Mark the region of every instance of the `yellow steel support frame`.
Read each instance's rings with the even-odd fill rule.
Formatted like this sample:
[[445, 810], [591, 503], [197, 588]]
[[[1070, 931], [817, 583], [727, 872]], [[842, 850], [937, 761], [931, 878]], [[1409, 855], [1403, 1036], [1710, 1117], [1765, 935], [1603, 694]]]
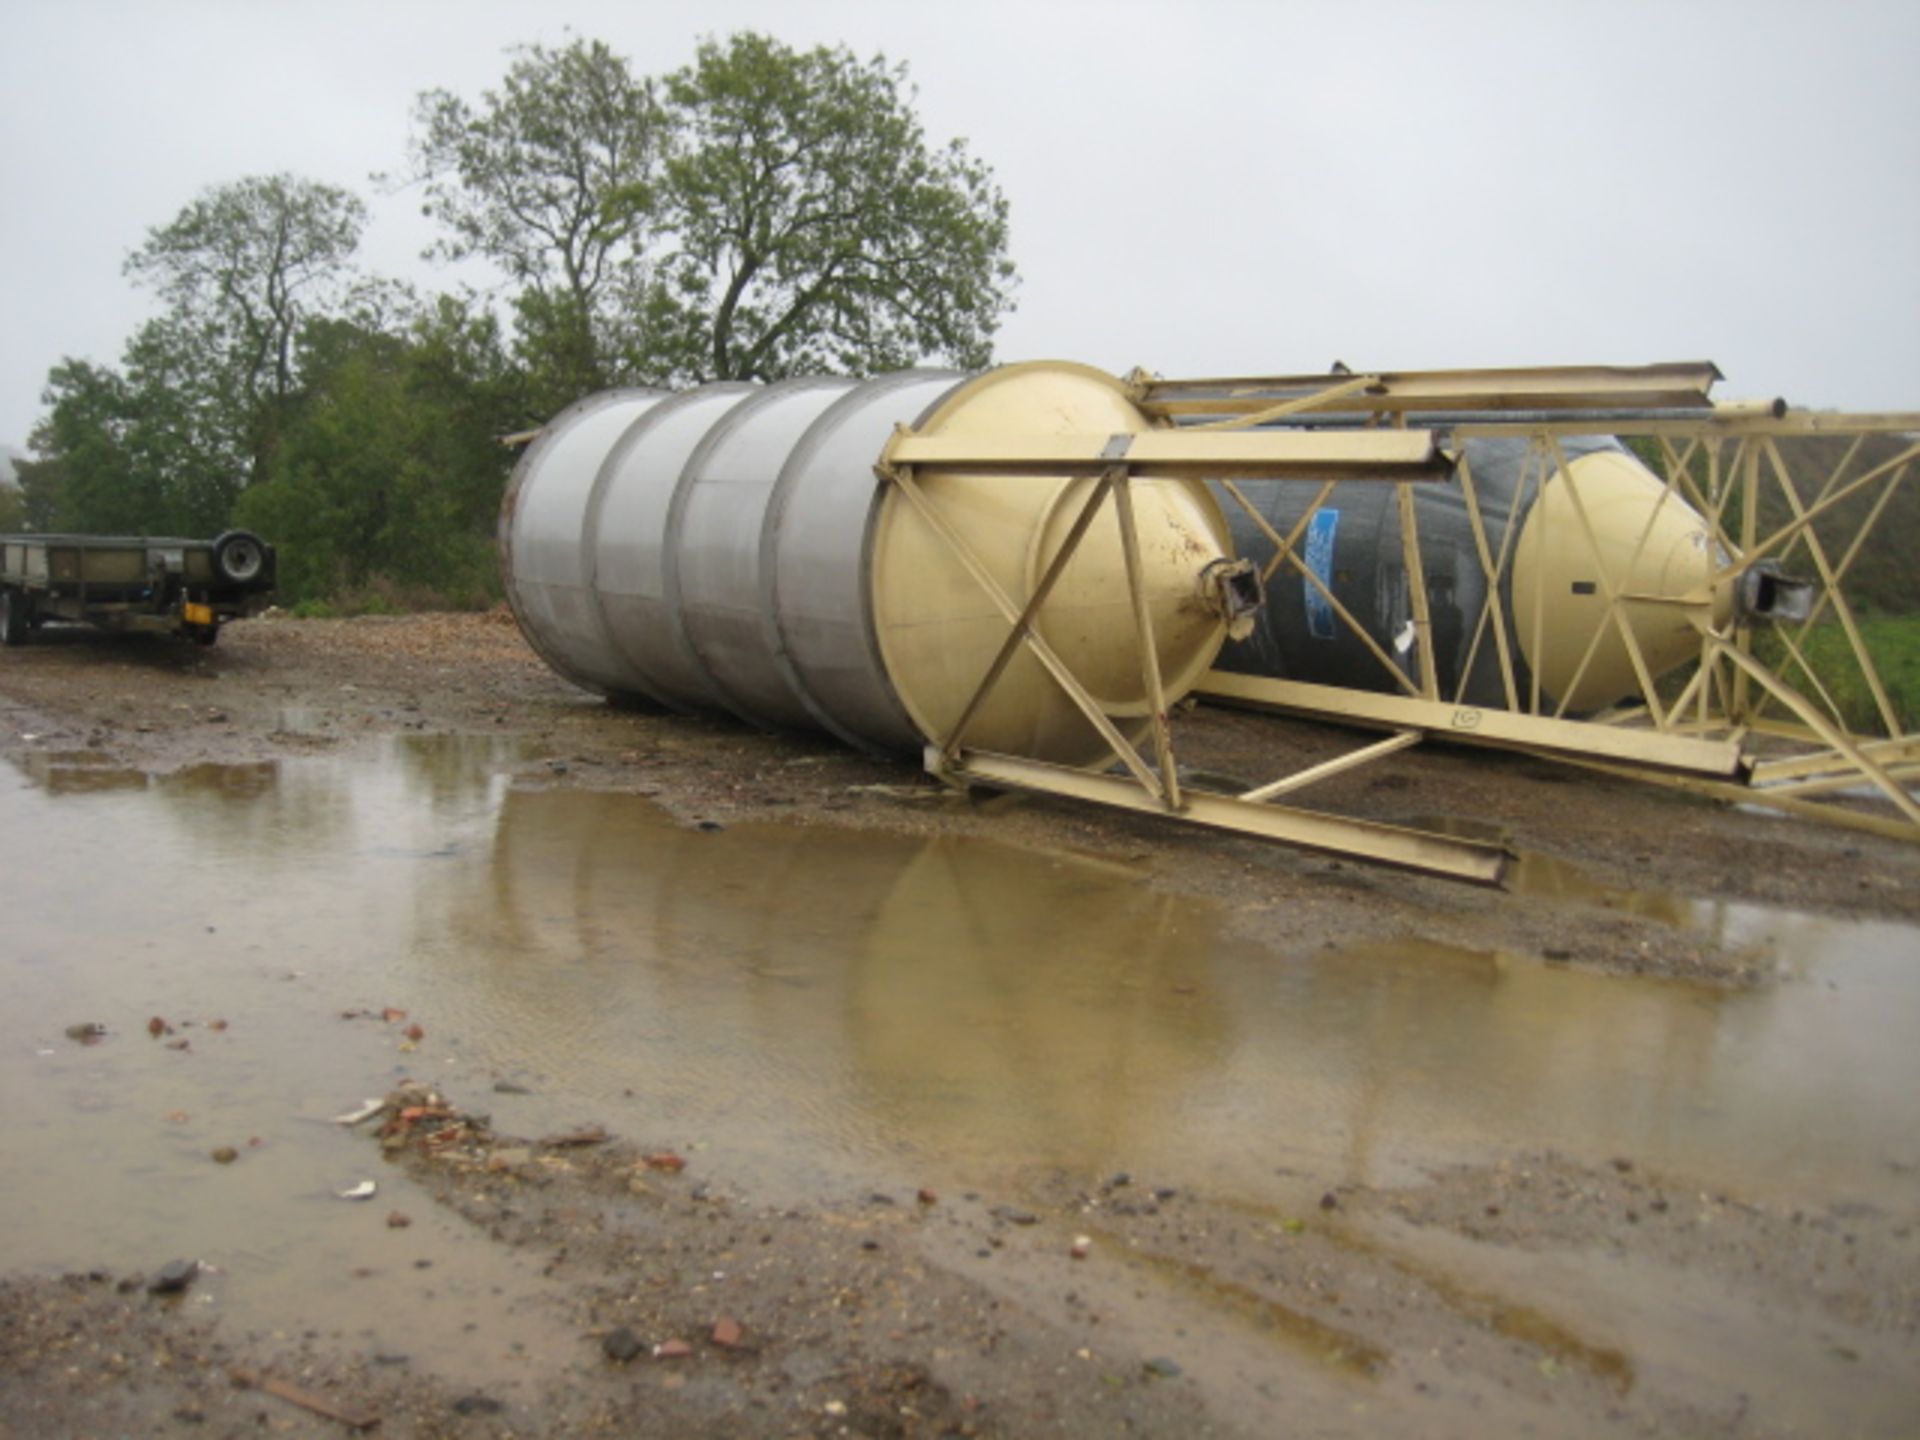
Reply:
[[[1456, 440], [1521, 436], [1530, 442], [1512, 505], [1516, 517], [1562, 473], [1579, 542], [1598, 562], [1601, 542], [1561, 444], [1569, 436], [1607, 435], [1649, 443], [1668, 496], [1688, 503], [1706, 519], [1718, 557], [1711, 587], [1736, 582], [1762, 561], [1776, 561], [1817, 587], [1806, 619], [1761, 625], [1739, 615], [1718, 631], [1702, 623], [1699, 659], [1677, 675], [1655, 678], [1631, 623], [1630, 607], [1704, 600], [1637, 594], [1616, 586], [1605, 563], [1594, 566], [1605, 608], [1565, 689], [1576, 690], [1604, 640], [1617, 637], [1632, 668], [1638, 693], [1602, 717], [1577, 718], [1547, 695], [1515, 651], [1522, 635], [1539, 654], [1541, 598], [1513, 593], [1514, 523], [1494, 542], [1470, 466], [1463, 458], [1453, 477], [1462, 494], [1486, 589], [1454, 696], [1437, 693], [1411, 489], [1400, 486], [1403, 559], [1414, 596], [1417, 679], [1362, 626], [1297, 552], [1300, 537], [1343, 480], [1329, 477], [1288, 534], [1281, 536], [1230, 482], [1222, 486], [1274, 548], [1260, 563], [1268, 581], [1284, 569], [1319, 596], [1380, 667], [1396, 696], [1212, 672], [1199, 688], [1210, 699], [1391, 729], [1455, 741], [1517, 749], [1902, 838], [1920, 841], [1920, 808], [1914, 797], [1920, 735], [1906, 730], [1845, 582], [1873, 531], [1920, 460], [1920, 414], [1838, 414], [1787, 410], [1781, 403], [1713, 406], [1705, 394], [1716, 374], [1711, 366], [1657, 366], [1636, 370], [1480, 371], [1285, 379], [1162, 381], [1133, 376], [1134, 393], [1148, 412], [1219, 427], [1406, 423], [1446, 427]], [[1857, 734], [1809, 652], [1808, 638], [1831, 612], [1846, 660], [1871, 701], [1873, 723]], [[1816, 486], [1798, 483], [1782, 441], [1845, 438], [1846, 451]], [[1465, 705], [1463, 692], [1490, 638], [1505, 708]], [[1856, 532], [1837, 548], [1820, 532], [1850, 500], [1867, 508]], [[1865, 789], [1887, 808], [1870, 808], [1820, 796]], [[1867, 442], [1878, 436], [1883, 453], [1868, 469], [1852, 473]], [[1639, 559], [1654, 529], [1650, 516], [1620, 573]]]
[[[1166, 694], [1145, 591], [1131, 484], [1137, 474], [1203, 474], [1224, 458], [1238, 475], [1297, 474], [1333, 466], [1355, 474], [1439, 476], [1451, 462], [1424, 431], [1338, 439], [1323, 446], [1319, 437], [1241, 436], [1157, 432], [1131, 437], [922, 437], [904, 430], [895, 436], [877, 470], [927, 524], [1003, 616], [1010, 630], [952, 728], [926, 749], [926, 769], [948, 783], [989, 785], [1059, 796], [1485, 886], [1500, 884], [1513, 857], [1503, 846], [1275, 805], [1271, 801], [1418, 741], [1417, 731], [1274, 781], [1235, 797], [1193, 790], [1180, 782]], [[1039, 632], [1034, 621], [1107, 501], [1115, 508], [1153, 742], [1152, 763], [1134, 746]], [[1024, 606], [1009, 596], [942, 513], [916, 471], [926, 465], [1009, 474], [1095, 473], [1097, 480]], [[1101, 737], [1127, 774], [1098, 773], [965, 749], [968, 730], [1022, 648], [1034, 655]]]

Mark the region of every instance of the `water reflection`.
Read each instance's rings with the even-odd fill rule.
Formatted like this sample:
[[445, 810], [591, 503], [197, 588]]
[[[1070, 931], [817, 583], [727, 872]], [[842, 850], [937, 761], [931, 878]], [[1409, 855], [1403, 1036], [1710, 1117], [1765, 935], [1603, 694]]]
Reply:
[[[324, 1121], [402, 1074], [430, 1074], [519, 1134], [598, 1120], [625, 1137], [697, 1152], [703, 1177], [780, 1204], [910, 1183], [987, 1188], [1051, 1167], [1167, 1178], [1227, 1199], [1273, 1204], [1278, 1169], [1314, 1179], [1403, 1179], [1425, 1166], [1552, 1148], [1596, 1164], [1616, 1155], [1743, 1193], [1907, 1204], [1920, 1149], [1909, 1098], [1920, 1091], [1920, 968], [1913, 930], [1727, 907], [1707, 921], [1780, 950], [1800, 979], [1750, 993], [1598, 975], [1416, 941], [1301, 954], [1277, 915], [1268, 947], [1224, 937], [1216, 908], [1150, 891], [1131, 868], [983, 842], [789, 827], [685, 828], [637, 796], [512, 787], [526, 752], [481, 738], [401, 741], [297, 760], [196, 768], [135, 785], [107, 757], [72, 751], [20, 758], [23, 784], [0, 788], [0, 984], [0, 1141], [14, 1170], [0, 1265], [148, 1267], [157, 1251], [226, 1256], [233, 1304], [363, 1326], [369, 1306], [344, 1277], [369, 1263], [400, 1276], [431, 1237], [425, 1225], [390, 1234], [329, 1196], [367, 1172], [367, 1145]], [[403, 1052], [396, 1028], [339, 1017], [390, 1006], [425, 1022], [426, 1042]], [[184, 1053], [147, 1038], [150, 1015], [181, 1023]], [[64, 1041], [64, 1026], [97, 1019], [110, 1033], [97, 1047]], [[529, 1097], [491, 1096], [500, 1075], [531, 1082]], [[206, 1158], [223, 1143], [248, 1147], [230, 1168]], [[462, 1243], [451, 1224], [425, 1258]]]
[[[358, 1136], [326, 1122], [331, 1114], [390, 1083], [402, 1059], [390, 1027], [342, 1022], [342, 1011], [370, 1004], [423, 1005], [405, 947], [419, 876], [484, 835], [512, 748], [490, 741], [443, 747], [394, 745], [297, 762], [200, 766], [150, 778], [89, 757], [38, 751], [13, 760], [24, 784], [0, 787], [0, 983], [8, 1000], [0, 1015], [0, 1150], [9, 1161], [8, 1225], [0, 1230], [0, 1268], [144, 1270], [180, 1254], [216, 1260], [225, 1277], [200, 1292], [244, 1327], [300, 1316], [307, 1326], [367, 1335], [369, 1345], [441, 1358], [451, 1373], [502, 1384], [500, 1355], [569, 1357], [578, 1341], [530, 1313], [471, 1312], [475, 1296], [536, 1290], [540, 1282], [452, 1218], [412, 1204], [419, 1224], [395, 1233], [331, 1198], [343, 1186], [377, 1172], [383, 1191], [406, 1189]], [[82, 1020], [106, 1026], [101, 1044], [74, 1046], [62, 1031]], [[163, 1016], [183, 1050], [147, 1033], [148, 1017]], [[231, 1166], [208, 1158], [221, 1145], [241, 1151]], [[104, 785], [71, 777], [139, 775]], [[415, 1264], [434, 1267], [425, 1290]]]
[[1126, 869], [977, 842], [755, 826], [714, 834], [679, 826], [633, 797], [522, 789], [501, 801], [488, 863], [424, 900], [417, 948], [501, 1065], [537, 1066], [557, 1088], [607, 1104], [643, 1094], [652, 1113], [707, 1132], [722, 1123], [742, 1150], [871, 1157], [912, 1149], [974, 1164], [1169, 1165], [1228, 1184], [1252, 1184], [1284, 1154], [1377, 1180], [1432, 1161], [1536, 1145], [1791, 1186], [1841, 1174], [1861, 1188], [1886, 1184], [1888, 1149], [1916, 1148], [1891, 1099], [1920, 1087], [1914, 1009], [1886, 1001], [1915, 994], [1910, 931], [1805, 920], [1774, 928], [1814, 966], [1843, 934], [1851, 972], [1838, 992], [1800, 986], [1752, 994], [1567, 971], [1496, 953], [1451, 950], [1414, 941], [1304, 956], [1223, 941], [1214, 909], [1147, 891]]
[[114, 790], [144, 789], [150, 780], [146, 772], [117, 765], [108, 754], [90, 750], [60, 750], [56, 751], [30, 751], [13, 757], [14, 763], [29, 780], [54, 794], [80, 794]]
[[462, 1032], [485, 1034], [503, 1068], [537, 1068], [553, 1085], [608, 1103], [630, 1089], [705, 1133], [724, 1114], [751, 1151], [815, 1147], [880, 1154], [938, 1121], [984, 1127], [969, 1143], [1043, 1151], [1059, 1143], [1107, 1148], [1158, 1117], [1157, 1092], [1174, 1104], [1224, 1047], [1229, 1029], [1216, 997], [1198, 994], [1215, 938], [1213, 913], [1181, 904], [1101, 867], [989, 845], [786, 827], [752, 827], [713, 833], [682, 827], [632, 796], [518, 789], [503, 798], [487, 870], [447, 877], [448, 889], [422, 913], [420, 952], [463, 1003]]

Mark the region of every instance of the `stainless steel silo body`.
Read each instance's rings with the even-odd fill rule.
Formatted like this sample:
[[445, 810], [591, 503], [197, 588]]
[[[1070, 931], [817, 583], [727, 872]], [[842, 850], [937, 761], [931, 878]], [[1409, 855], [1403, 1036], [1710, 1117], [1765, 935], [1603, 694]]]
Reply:
[[[949, 732], [1010, 628], [975, 565], [1005, 594], [1031, 595], [1092, 483], [1086, 476], [922, 470], [911, 506], [876, 471], [898, 427], [948, 434], [1129, 434], [1153, 428], [1116, 379], [1088, 367], [1045, 361], [976, 375], [913, 370], [862, 381], [806, 377], [763, 386], [712, 385], [674, 396], [632, 391], [590, 398], [557, 417], [517, 466], [502, 512], [500, 543], [509, 602], [536, 649], [566, 677], [612, 696], [644, 697], [675, 708], [721, 710], [768, 729], [822, 729], [862, 749], [912, 753]], [[1176, 692], [1198, 679], [1224, 639], [1224, 623], [1199, 584], [1203, 571], [1231, 551], [1225, 519], [1198, 480], [1147, 480], [1134, 485], [1146, 559], [1145, 591], [1159, 665]], [[1121, 570], [1118, 528], [1110, 504], [1071, 561], [1035, 627], [1134, 734], [1151, 719], [1141, 689], [1141, 648]], [[970, 730], [981, 747], [1075, 764], [1098, 760], [1106, 743], [1036, 659], [1022, 652]]]

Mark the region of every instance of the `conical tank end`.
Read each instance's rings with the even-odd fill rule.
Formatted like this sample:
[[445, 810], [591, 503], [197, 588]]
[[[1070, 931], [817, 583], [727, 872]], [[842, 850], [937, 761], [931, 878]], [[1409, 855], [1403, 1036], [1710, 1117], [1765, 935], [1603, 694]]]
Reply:
[[[931, 516], [895, 487], [882, 502], [871, 553], [872, 612], [883, 665], [901, 703], [930, 744], [946, 744], [1022, 612], [1055, 562], [1099, 482], [1087, 476], [991, 473], [923, 467], [912, 478]], [[1226, 621], [1207, 597], [1207, 568], [1233, 554], [1227, 522], [1201, 481], [1158, 479], [1130, 481], [1146, 607], [1165, 701], [1175, 702], [1205, 673], [1226, 637]], [[1150, 724], [1152, 707], [1114, 499], [1104, 498], [1035, 618], [1033, 628], [1094, 705], [1136, 741]], [[1076, 435], [1130, 436], [1157, 427], [1113, 376], [1066, 362], [1038, 362], [994, 370], [952, 392], [914, 428], [916, 435], [1029, 438]], [[969, 721], [962, 741], [973, 748], [1074, 765], [1097, 763], [1109, 754], [1106, 743], [1063, 684], [1031, 649], [1022, 646]]]
[[1707, 521], [1626, 451], [1605, 450], [1577, 457], [1547, 482], [1521, 528], [1512, 567], [1511, 618], [1523, 654], [1546, 692], [1570, 714], [1589, 713], [1641, 692], [1640, 666], [1655, 680], [1698, 656], [1701, 630], [1727, 616], [1731, 598], [1727, 585], [1713, 586], [1717, 552]]

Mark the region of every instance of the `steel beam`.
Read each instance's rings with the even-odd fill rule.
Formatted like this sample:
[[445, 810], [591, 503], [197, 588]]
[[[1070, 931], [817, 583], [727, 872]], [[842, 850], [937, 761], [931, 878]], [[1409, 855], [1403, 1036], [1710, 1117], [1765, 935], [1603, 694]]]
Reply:
[[1631, 768], [1573, 755], [1559, 756], [1565, 763], [1608, 776], [1656, 784], [1736, 805], [1766, 808], [1843, 828], [1910, 843], [1920, 837], [1920, 829], [1902, 817], [1865, 811], [1834, 803], [1692, 775]]
[[1424, 737], [1420, 730], [1398, 731], [1386, 739], [1245, 792], [1236, 797], [1243, 802], [1256, 803], [1270, 801], [1375, 762], [1419, 743]]
[[1445, 423], [1456, 440], [1522, 435], [1665, 437], [1678, 440], [1760, 437], [1784, 438], [1866, 434], [1920, 435], [1920, 412], [1895, 412], [1868, 414], [1836, 413], [1789, 409], [1783, 414], [1750, 411], [1742, 407], [1719, 407], [1695, 416], [1623, 420], [1618, 417], [1572, 415], [1528, 418], [1491, 415], [1480, 417], [1452, 416]]
[[881, 471], [896, 467], [934, 468], [986, 474], [1100, 475], [1121, 464], [1131, 476], [1142, 478], [1290, 478], [1294, 477], [1442, 481], [1450, 475], [1455, 461], [1435, 432], [1423, 430], [1333, 431], [1260, 430], [1242, 431], [1153, 430], [1141, 433], [1045, 435], [919, 435], [903, 429], [893, 435], [881, 457]]
[[1375, 382], [1352, 394], [1347, 373], [1316, 376], [1240, 377], [1136, 381], [1137, 403], [1149, 413], [1164, 416], [1255, 414], [1304, 399], [1320, 407], [1350, 412], [1472, 411], [1578, 411], [1584, 409], [1704, 410], [1710, 407], [1709, 389], [1722, 376], [1711, 362], [1682, 362], [1633, 367], [1597, 366], [1382, 372], [1365, 377]]
[[1214, 671], [1204, 676], [1195, 691], [1204, 698], [1246, 708], [1271, 710], [1371, 728], [1419, 729], [1433, 740], [1564, 756], [1600, 759], [1653, 769], [1731, 778], [1741, 772], [1741, 745], [1737, 739], [1704, 739], [1413, 698]]
[[[1805, 777], [1851, 775], [1857, 780], [1859, 775], [1849, 760], [1837, 751], [1828, 750], [1784, 759], [1756, 761], [1752, 767], [1752, 780], [1756, 787]], [[1858, 746], [1860, 753], [1878, 762], [1890, 766], [1920, 759], [1920, 736], [1909, 736], [1898, 739], [1863, 743]]]
[[1173, 816], [1128, 779], [983, 752], [964, 752], [953, 761], [945, 760], [937, 747], [928, 747], [925, 760], [929, 772], [950, 783], [971, 784], [1056, 796], [1311, 850], [1480, 885], [1499, 887], [1514, 856], [1501, 846], [1370, 822], [1270, 805], [1187, 789], [1182, 809]]

